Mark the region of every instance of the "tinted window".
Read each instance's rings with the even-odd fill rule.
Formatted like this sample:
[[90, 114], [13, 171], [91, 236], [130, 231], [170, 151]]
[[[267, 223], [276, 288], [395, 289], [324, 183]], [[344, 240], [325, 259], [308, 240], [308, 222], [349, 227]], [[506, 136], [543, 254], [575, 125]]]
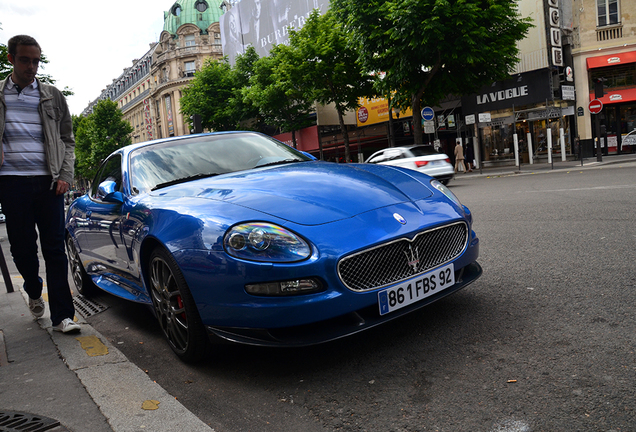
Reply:
[[416, 157], [420, 156], [424, 156], [436, 154], [439, 154], [434, 148], [433, 146], [417, 146], [409, 149], [411, 154]]

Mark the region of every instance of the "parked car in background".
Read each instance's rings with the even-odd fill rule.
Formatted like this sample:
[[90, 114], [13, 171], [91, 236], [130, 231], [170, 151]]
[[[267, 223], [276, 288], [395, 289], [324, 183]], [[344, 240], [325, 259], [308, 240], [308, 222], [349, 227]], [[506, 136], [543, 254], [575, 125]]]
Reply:
[[2, 213], [0, 213], [0, 223], [4, 223], [6, 220], [6, 218], [4, 214]]
[[269, 137], [255, 132], [224, 132], [163, 139], [127, 146], [112, 153], [98, 170], [91, 191], [71, 203], [66, 217], [67, 245], [74, 283], [81, 294], [88, 295], [97, 287], [125, 299], [150, 305], [172, 350], [183, 360], [198, 360], [208, 352], [209, 338], [263, 346], [304, 346], [333, 340], [380, 325], [460, 290], [477, 279], [483, 273], [478, 262], [479, 240], [472, 228], [472, 214], [446, 186], [427, 176], [404, 168], [366, 164], [337, 164], [319, 161]]
[[369, 163], [397, 166], [412, 169], [428, 175], [435, 178], [446, 186], [454, 176], [454, 169], [449, 157], [445, 154], [437, 152], [433, 146], [421, 145], [414, 146], [405, 146], [386, 148], [375, 153], [364, 162]]

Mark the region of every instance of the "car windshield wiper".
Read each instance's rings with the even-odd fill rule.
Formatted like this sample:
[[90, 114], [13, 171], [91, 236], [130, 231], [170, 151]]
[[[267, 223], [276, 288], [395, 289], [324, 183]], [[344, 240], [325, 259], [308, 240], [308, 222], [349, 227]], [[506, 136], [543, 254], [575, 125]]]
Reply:
[[207, 178], [219, 175], [219, 173], [208, 173], [206, 174], [198, 174], [177, 179], [162, 183], [158, 184], [150, 190], [153, 191], [166, 187], [194, 180], [200, 179]]
[[268, 163], [260, 165], [258, 165], [254, 168], [258, 168], [270, 166], [284, 164], [299, 162], [303, 162], [301, 160], [295, 159], [283, 159], [285, 160], [281, 160]]

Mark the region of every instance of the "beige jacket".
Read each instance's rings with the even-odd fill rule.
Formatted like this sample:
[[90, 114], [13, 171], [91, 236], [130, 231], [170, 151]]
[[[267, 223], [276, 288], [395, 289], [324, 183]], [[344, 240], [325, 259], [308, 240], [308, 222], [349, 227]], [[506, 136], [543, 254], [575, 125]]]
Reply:
[[[38, 109], [42, 123], [45, 147], [49, 170], [55, 183], [58, 179], [73, 185], [75, 155], [74, 151], [75, 145], [70, 111], [63, 95], [58, 89], [53, 86], [38, 81], [38, 87], [40, 91], [40, 104]], [[4, 90], [9, 78], [0, 82], [0, 138], [4, 135], [6, 107], [4, 96]], [[0, 165], [4, 162], [2, 154]]]

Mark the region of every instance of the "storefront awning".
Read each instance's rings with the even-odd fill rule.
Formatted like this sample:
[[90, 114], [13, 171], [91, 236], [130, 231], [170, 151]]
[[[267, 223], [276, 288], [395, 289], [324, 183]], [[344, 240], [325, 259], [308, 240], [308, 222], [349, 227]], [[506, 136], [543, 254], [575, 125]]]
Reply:
[[[607, 89], [606, 93], [603, 97], [598, 99], [605, 105], [626, 102], [636, 101], [636, 88], [629, 88], [627, 89], [617, 90], [613, 90]], [[594, 93], [590, 93], [589, 97], [590, 101], [595, 99]]]
[[587, 68], [589, 69], [620, 65], [621, 64], [625, 64], [632, 63], [636, 62], [636, 51], [631, 51], [629, 52], [609, 55], [593, 57], [586, 58], [587, 64]]

